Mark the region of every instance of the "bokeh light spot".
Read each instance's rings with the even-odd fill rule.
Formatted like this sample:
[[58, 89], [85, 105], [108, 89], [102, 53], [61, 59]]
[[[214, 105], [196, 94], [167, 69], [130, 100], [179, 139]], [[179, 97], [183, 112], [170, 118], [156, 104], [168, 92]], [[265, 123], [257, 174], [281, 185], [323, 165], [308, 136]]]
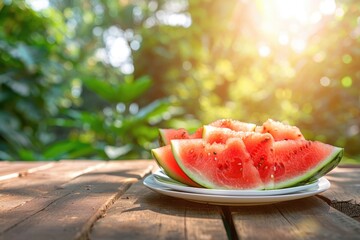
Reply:
[[326, 57], [326, 53], [322, 51], [323, 52], [319, 52], [317, 53], [313, 56], [313, 60], [318, 63], [323, 62]]
[[344, 87], [349, 88], [347, 87], [351, 87], [352, 83], [352, 78], [349, 76], [344, 76], [346, 77], [342, 78], [341, 82], [343, 86]]
[[330, 15], [334, 13], [336, 9], [336, 5], [335, 0], [323, 0], [320, 4], [320, 10], [322, 14], [326, 15]]
[[320, 80], [320, 84], [325, 87], [329, 86], [331, 81], [329, 78], [324, 76], [324, 78], [323, 76]]
[[262, 57], [268, 57], [270, 55], [271, 51], [271, 49], [266, 45], [261, 45], [258, 49], [259, 55]]
[[342, 57], [342, 61], [346, 64], [350, 64], [352, 61], [352, 57], [349, 55], [347, 54]]
[[280, 33], [278, 39], [279, 43], [282, 45], [287, 45], [289, 42], [289, 36], [285, 33]]

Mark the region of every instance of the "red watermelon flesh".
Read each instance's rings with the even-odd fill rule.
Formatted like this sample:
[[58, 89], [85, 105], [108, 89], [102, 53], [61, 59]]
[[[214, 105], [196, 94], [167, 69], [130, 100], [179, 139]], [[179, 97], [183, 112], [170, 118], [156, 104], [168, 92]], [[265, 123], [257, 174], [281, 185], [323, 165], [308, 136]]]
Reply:
[[274, 154], [274, 150], [273, 146], [274, 140], [272, 136], [268, 133], [264, 134], [255, 133], [246, 136], [243, 140], [247, 150], [249, 153], [253, 162], [253, 164], [259, 172], [260, 177], [265, 185], [265, 188], [270, 189], [274, 188], [274, 158], [273, 160]]
[[[337, 165], [341, 159], [343, 153], [343, 149], [322, 143], [306, 141], [297, 127], [290, 126], [271, 120], [266, 121], [261, 127], [256, 127], [255, 131], [236, 132], [231, 130], [232, 120], [220, 120], [215, 124], [221, 127], [205, 126], [192, 135], [183, 129], [176, 130], [168, 129], [173, 135], [169, 134], [168, 143], [172, 138], [188, 139], [192, 138], [195, 140], [174, 140], [175, 143], [184, 142], [176, 145], [176, 150], [173, 145], [165, 150], [156, 156], [158, 162], [164, 169], [171, 165], [171, 171], [164, 171], [172, 178], [189, 185], [198, 183], [203, 186], [211, 188], [240, 189], [258, 189], [264, 187], [268, 189], [289, 187], [301, 183], [312, 181], [324, 175]], [[195, 155], [181, 155], [177, 153], [184, 152], [183, 148], [187, 148], [191, 145], [197, 152], [196, 156], [201, 156], [198, 160], [194, 160]], [[189, 162], [190, 160], [195, 163], [206, 162], [194, 169], [179, 162]], [[214, 172], [216, 166], [218, 170], [216, 174], [202, 174], [201, 171]], [[238, 176], [238, 166], [243, 166], [242, 170], [247, 171]], [[209, 161], [212, 151], [217, 157]], [[262, 183], [260, 188], [256, 178], [259, 177]], [[186, 183], [182, 178], [192, 180], [190, 184]], [[239, 177], [238, 181], [233, 180], [234, 176]], [[205, 140], [195, 139], [202, 136]], [[191, 141], [196, 141], [198, 145], [194, 145]], [[178, 174], [181, 170], [183, 175]], [[203, 144], [201, 148], [199, 141]], [[179, 175], [177, 180], [175, 174]]]
[[244, 131], [242, 132], [254, 131], [256, 126], [255, 124], [251, 123], [247, 123], [236, 120], [230, 119], [220, 119], [209, 124], [209, 125], [214, 127], [227, 128], [236, 131]]
[[204, 126], [203, 135], [203, 139], [210, 144], [214, 143], [218, 143], [225, 144], [229, 138], [240, 138], [244, 142], [246, 149], [250, 155], [253, 164], [259, 172], [260, 177], [265, 185], [265, 187], [270, 189], [273, 188], [274, 182], [274, 177], [273, 146], [274, 140], [272, 136], [268, 133], [263, 134], [254, 132], [239, 132], [233, 131], [229, 129], [218, 128], [210, 126]]
[[199, 185], [189, 178], [179, 166], [176, 161], [172, 153], [171, 147], [172, 146], [169, 145], [165, 146], [154, 149], [151, 150], [152, 153], [159, 166], [160, 167], [161, 167], [168, 176], [175, 180], [190, 186], [199, 187]]
[[256, 132], [265, 133], [269, 133], [273, 136], [275, 141], [288, 140], [303, 140], [305, 139], [300, 130], [295, 126], [291, 126], [278, 121], [275, 121], [271, 119], [269, 119], [265, 122], [264, 122], [262, 126], [257, 126], [255, 130]]
[[160, 145], [162, 146], [170, 144], [170, 141], [173, 139], [192, 139], [201, 138], [202, 134], [202, 127], [198, 129], [197, 129], [195, 133], [191, 134], [185, 129], [184, 128], [176, 129], [159, 129], [160, 139]]
[[239, 132], [226, 128], [214, 127], [210, 125], [205, 125], [203, 128], [203, 133], [202, 138], [207, 142], [211, 144], [214, 143], [225, 144], [228, 139], [231, 138], [239, 138], [243, 139], [244, 138], [248, 135], [255, 133], [253, 132]]
[[207, 188], [230, 189], [275, 189], [289, 187], [302, 183], [302, 184], [311, 182], [323, 176], [335, 167], [341, 159], [343, 153], [343, 149], [319, 142], [314, 142], [303, 140], [292, 140], [275, 142], [271, 145], [274, 149], [272, 156], [274, 162], [272, 166], [273, 170], [274, 185], [272, 185], [262, 179], [260, 174], [262, 170], [255, 166], [250, 154], [241, 138], [229, 138], [225, 144], [210, 144], [201, 139], [185, 140], [172, 140], [171, 145], [174, 156], [181, 169], [194, 181]]
[[306, 181], [316, 180], [317, 178], [321, 177], [334, 168], [340, 161], [343, 153], [343, 149], [323, 143], [303, 140], [290, 140], [286, 141], [279, 141], [274, 143], [274, 172], [275, 188], [280, 188], [294, 185], [294, 184]]
[[[202, 137], [202, 134], [203, 128], [201, 127], [197, 129], [195, 133], [191, 134], [185, 129], [184, 128], [174, 129], [159, 129], [160, 137], [160, 145], [162, 146], [170, 144], [170, 141], [174, 139], [197, 139]], [[227, 128], [236, 131], [241, 131], [245, 132], [250, 131], [254, 131], [256, 126], [255, 124], [242, 122], [237, 120], [227, 119], [221, 119], [208, 124], [211, 126], [222, 128]]]
[[263, 189], [264, 186], [258, 171], [254, 166], [249, 153], [247, 151], [243, 141], [239, 138], [231, 138], [224, 144], [210, 144], [201, 139], [183, 140], [172, 140], [171, 143], [173, 153], [178, 164], [191, 179], [203, 186], [208, 188], [225, 189]]

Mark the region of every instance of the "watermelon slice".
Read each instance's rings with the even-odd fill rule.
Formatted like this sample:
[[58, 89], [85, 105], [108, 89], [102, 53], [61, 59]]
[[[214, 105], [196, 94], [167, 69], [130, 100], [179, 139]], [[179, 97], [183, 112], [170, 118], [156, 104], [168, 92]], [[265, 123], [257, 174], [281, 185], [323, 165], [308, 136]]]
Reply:
[[167, 175], [173, 179], [190, 186], [199, 187], [199, 185], [189, 178], [178, 165], [172, 153], [172, 151], [170, 145], [166, 145], [168, 146], [165, 146], [154, 149], [151, 150], [152, 154], [160, 167], [162, 168]]
[[179, 128], [181, 129], [159, 129], [159, 138], [160, 146], [164, 146], [170, 144], [170, 141], [173, 139], [192, 139], [201, 138], [202, 134], [202, 128], [197, 129], [195, 133], [191, 134], [185, 129], [183, 128]]
[[264, 184], [266, 189], [274, 189], [274, 167], [273, 151], [274, 153], [273, 145], [274, 141], [273, 137], [269, 134], [262, 134], [254, 133], [247, 136], [243, 139], [246, 149], [249, 153], [252, 160], [253, 164], [259, 172], [260, 177]]
[[300, 184], [311, 182], [321, 177], [337, 166], [343, 154], [343, 149], [319, 142], [314, 142], [303, 140], [291, 140], [274, 142], [265, 133], [263, 138], [259, 138], [257, 133], [253, 133], [253, 136], [244, 138], [229, 138], [224, 145], [216, 143], [211, 144], [202, 139], [182, 140], [171, 140], [172, 151], [177, 162], [186, 175], [199, 184], [207, 188], [238, 189], [275, 189], [289, 187]]
[[333, 169], [340, 161], [343, 154], [343, 149], [319, 142], [314, 142], [305, 140], [299, 129], [295, 127], [271, 120], [266, 121], [261, 127], [233, 120], [223, 119], [198, 129], [195, 134], [190, 134], [184, 129], [160, 129], [160, 136], [164, 139], [164, 143], [172, 144], [152, 150], [153, 155], [158, 163], [171, 178], [191, 186], [203, 186], [208, 188], [231, 189], [273, 189], [289, 187], [299, 184], [305, 184], [321, 177]]
[[300, 183], [304, 183], [313, 181], [323, 176], [337, 166], [343, 155], [343, 149], [323, 143], [303, 140], [291, 140], [287, 141], [279, 141], [274, 143], [274, 172], [275, 188], [281, 188], [291, 186]]
[[249, 131], [254, 131], [256, 127], [256, 124], [251, 123], [247, 123], [236, 120], [230, 119], [220, 119], [209, 124], [209, 125], [214, 127], [227, 128], [236, 131], [248, 132]]
[[219, 128], [210, 126], [203, 126], [203, 139], [210, 144], [215, 143], [220, 143], [225, 144], [229, 138], [240, 138], [244, 142], [246, 149], [250, 155], [254, 166], [258, 169], [261, 178], [264, 184], [266, 189], [272, 189], [274, 186], [274, 175], [273, 148], [274, 138], [268, 133], [263, 134], [254, 132], [238, 132], [228, 129]]
[[239, 138], [231, 138], [224, 144], [211, 144], [207, 143], [201, 139], [183, 140], [172, 140], [171, 143], [172, 150], [176, 160], [179, 165], [190, 178], [201, 185], [207, 188], [226, 189], [264, 189], [264, 185], [260, 177], [259, 172], [253, 164], [250, 154], [247, 151], [243, 141]]
[[[195, 133], [191, 134], [185, 129], [184, 128], [176, 129], [159, 129], [159, 133], [160, 139], [159, 138], [160, 146], [164, 146], [170, 144], [170, 141], [174, 139], [198, 139], [202, 137], [202, 133], [203, 129], [202, 127], [198, 128]], [[227, 119], [220, 119], [209, 124], [210, 126], [230, 129], [236, 131], [241, 131], [245, 132], [250, 131], [254, 131], [256, 126], [255, 124], [242, 122], [237, 120]]]
[[[164, 170], [167, 175], [175, 180], [191, 186], [200, 186], [187, 177], [186, 175], [178, 165], [174, 157], [171, 153], [171, 149], [169, 145], [168, 147], [162, 147], [152, 150], [152, 154], [160, 167]], [[189, 134], [188, 131], [182, 128], [180, 129], [159, 129], [160, 137], [160, 146], [168, 146], [172, 139], [201, 139], [203, 132], [203, 127], [201, 127], [193, 134]], [[253, 124], [249, 124], [231, 120], [220, 120], [215, 122], [215, 125], [226, 127], [231, 127], [235, 128], [239, 130], [253, 129], [254, 128]], [[227, 128], [213, 127], [211, 128], [216, 129], [224, 129], [222, 130], [233, 132], [233, 131]]]
[[265, 122], [264, 122], [262, 126], [257, 126], [255, 129], [256, 132], [265, 133], [269, 133], [273, 136], [275, 141], [288, 140], [303, 140], [305, 139], [300, 130], [295, 126], [291, 126], [278, 121], [275, 121], [271, 119], [269, 119]]
[[247, 136], [254, 133], [255, 132], [242, 132], [244, 131], [239, 132], [226, 128], [214, 127], [210, 125], [205, 125], [203, 128], [202, 138], [207, 142], [211, 144], [214, 143], [225, 144], [228, 139], [231, 138], [239, 138], [243, 139]]

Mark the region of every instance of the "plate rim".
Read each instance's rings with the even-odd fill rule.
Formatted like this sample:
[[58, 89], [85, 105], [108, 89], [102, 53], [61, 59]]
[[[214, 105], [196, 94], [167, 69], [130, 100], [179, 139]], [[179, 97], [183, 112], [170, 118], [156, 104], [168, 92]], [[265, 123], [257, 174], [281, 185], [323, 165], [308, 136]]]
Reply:
[[[158, 184], [164, 187], [169, 188], [173, 190], [187, 192], [204, 194], [219, 195], [243, 196], [249, 196], [247, 195], [258, 196], [265, 196], [280, 195], [297, 192], [316, 187], [319, 183], [321, 178], [309, 184], [286, 188], [281, 189], [265, 190], [238, 190], [216, 189], [198, 188], [185, 185], [181, 183], [177, 184], [177, 183], [174, 184], [163, 182], [157, 178], [163, 178], [162, 174], [163, 175], [171, 180], [170, 181], [176, 182], [176, 180], [173, 180], [159, 169], [151, 175], [155, 176], [154, 177], [154, 181]], [[167, 179], [163, 179], [163, 181], [168, 181]]]
[[185, 192], [173, 190], [159, 185], [155, 182], [153, 174], [146, 177], [143, 181], [143, 184], [150, 189], [161, 194], [194, 202], [210, 204], [218, 205], [239, 206], [262, 205], [271, 204], [279, 202], [288, 201], [309, 197], [320, 193], [325, 191], [330, 188], [331, 184], [325, 177], [321, 178], [318, 185], [316, 189], [310, 189], [301, 191], [294, 193], [279, 195], [271, 195], [253, 196], [249, 195], [245, 196], [223, 195], [218, 195], [204, 194]]

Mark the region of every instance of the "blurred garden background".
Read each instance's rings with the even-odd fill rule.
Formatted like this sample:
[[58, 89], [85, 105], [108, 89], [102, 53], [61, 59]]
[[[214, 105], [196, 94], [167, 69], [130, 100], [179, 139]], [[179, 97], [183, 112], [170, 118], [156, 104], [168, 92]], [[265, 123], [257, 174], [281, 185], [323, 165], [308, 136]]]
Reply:
[[269, 118], [297, 125], [308, 139], [318, 140], [345, 148], [346, 159], [360, 162], [360, 5], [358, 0], [305, 0], [299, 1], [277, 0], [87, 0], [80, 1], [61, 0], [0, 0], [0, 160], [112, 159], [150, 158], [149, 149], [157, 146], [157, 128], [186, 128], [190, 130], [220, 118], [230, 118], [260, 124]]

